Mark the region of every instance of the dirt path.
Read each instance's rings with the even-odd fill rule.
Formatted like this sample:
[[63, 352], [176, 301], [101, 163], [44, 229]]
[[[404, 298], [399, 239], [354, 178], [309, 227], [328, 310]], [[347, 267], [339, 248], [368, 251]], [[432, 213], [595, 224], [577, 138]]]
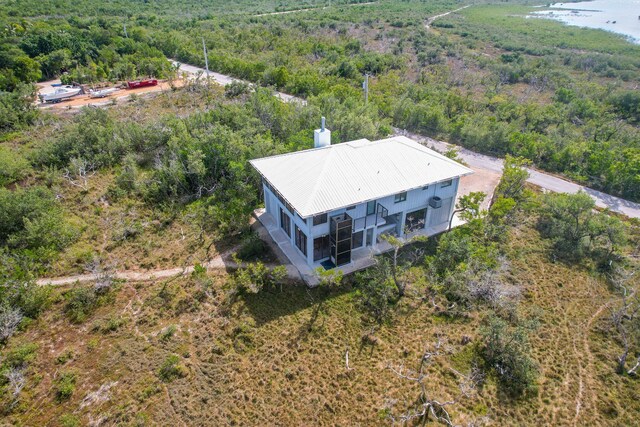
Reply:
[[331, 7], [346, 6], [352, 7], [353, 6], [363, 6], [375, 4], [378, 2], [376, 1], [372, 1], [370, 2], [362, 3], [342, 4], [334, 6], [328, 6], [312, 8], [308, 8], [289, 10], [286, 11], [270, 12], [253, 15], [255, 17], [259, 17], [279, 15], [294, 13], [307, 11], [318, 10], [322, 10], [327, 9]]
[[426, 20], [425, 24], [425, 28], [429, 29], [431, 25], [435, 20], [443, 17], [448, 15], [462, 10], [469, 7], [471, 5], [467, 5], [451, 11], [450, 11], [431, 17]]
[[[584, 378], [585, 372], [591, 372], [592, 355], [591, 352], [588, 339], [590, 329], [595, 321], [606, 308], [610, 305], [611, 301], [608, 301], [600, 306], [589, 319], [585, 325], [582, 332], [582, 349], [583, 353], [587, 358], [587, 366], [584, 366], [579, 362], [578, 377], [578, 392], [576, 397], [575, 414], [572, 424], [575, 426], [579, 425], [578, 421], [584, 404]], [[578, 352], [575, 346], [575, 340], [574, 343], [574, 351]]]
[[[185, 276], [190, 274], [194, 271], [195, 265], [167, 269], [163, 269], [140, 271], [121, 271], [113, 273], [116, 279], [130, 281], [145, 281], [169, 278], [177, 276]], [[59, 286], [71, 284], [78, 282], [88, 282], [96, 280], [97, 274], [81, 274], [55, 278], [42, 278], [37, 280], [36, 283], [41, 286]], [[232, 253], [239, 248], [233, 248], [213, 258], [202, 265], [208, 270], [219, 270], [234, 269], [240, 267], [237, 263], [230, 259]], [[291, 265], [286, 265], [288, 277], [295, 279], [301, 279], [298, 271]]]

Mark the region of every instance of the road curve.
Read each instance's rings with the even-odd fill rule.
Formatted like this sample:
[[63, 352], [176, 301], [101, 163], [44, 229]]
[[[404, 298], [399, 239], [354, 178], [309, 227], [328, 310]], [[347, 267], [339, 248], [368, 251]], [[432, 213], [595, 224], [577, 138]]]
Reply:
[[[636, 203], [586, 187], [535, 169], [529, 169], [530, 177], [528, 181], [544, 189], [555, 192], [572, 193], [583, 191], [590, 195], [595, 200], [597, 207], [606, 208], [632, 218], [640, 218], [640, 204]], [[455, 147], [459, 152], [459, 157], [472, 167], [478, 167], [501, 173], [503, 168], [503, 159], [498, 158], [474, 152], [465, 148], [399, 129], [394, 129], [395, 133], [403, 134], [443, 152]], [[243, 81], [229, 76], [209, 71], [210, 77], [220, 84], [225, 85], [235, 81]], [[304, 99], [280, 92], [274, 92], [274, 95], [286, 102], [297, 102], [307, 104]], [[180, 69], [190, 74], [206, 73], [205, 69], [172, 61], [175, 64], [180, 64]], [[442, 15], [437, 15], [434, 19]]]
[[[252, 83], [244, 80], [234, 78], [230, 76], [211, 71], [209, 71], [209, 78], [223, 86], [236, 82], [243, 82], [249, 84], [252, 88], [256, 85]], [[191, 65], [185, 64], [174, 60], [170, 60], [174, 66], [179, 66], [179, 70], [193, 76], [200, 74], [206, 77], [207, 73], [205, 69]], [[301, 98], [280, 92], [275, 91], [273, 94], [285, 102], [297, 102], [306, 105], [307, 101]]]
[[[586, 187], [538, 170], [529, 168], [528, 170], [530, 175], [528, 182], [550, 191], [573, 194], [583, 190], [595, 200], [597, 206], [603, 208], [607, 208], [613, 211], [627, 216], [631, 218], [640, 218], [640, 204], [636, 203]], [[470, 166], [482, 168], [501, 173], [503, 168], [503, 159], [498, 158], [474, 152], [465, 148], [410, 132], [398, 129], [394, 129], [396, 133], [405, 135], [439, 151], [444, 152], [452, 148], [458, 150], [458, 156]]]

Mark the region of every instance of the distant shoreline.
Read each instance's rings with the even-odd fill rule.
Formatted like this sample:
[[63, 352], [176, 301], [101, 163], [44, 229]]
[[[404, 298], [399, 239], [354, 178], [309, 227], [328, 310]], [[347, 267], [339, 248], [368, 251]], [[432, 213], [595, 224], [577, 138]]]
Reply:
[[592, 0], [588, 1], [555, 3], [548, 6], [544, 5], [536, 6], [544, 10], [533, 12], [527, 17], [549, 19], [561, 22], [567, 25], [585, 28], [599, 29], [624, 36], [629, 42], [640, 45], [640, 1], [631, 2], [618, 0]]

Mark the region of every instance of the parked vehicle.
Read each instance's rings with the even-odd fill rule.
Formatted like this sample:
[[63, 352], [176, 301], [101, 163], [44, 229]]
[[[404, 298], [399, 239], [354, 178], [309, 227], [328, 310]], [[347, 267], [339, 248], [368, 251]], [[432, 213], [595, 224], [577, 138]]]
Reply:
[[130, 89], [140, 88], [144, 87], [155, 86], [159, 83], [157, 79], [143, 79], [145, 80], [128, 81], [127, 84], [127, 88]]
[[52, 93], [47, 94], [39, 96], [41, 101], [47, 103], [56, 103], [75, 96], [83, 92], [82, 87], [76, 87], [68, 85], [63, 86], [59, 87]]
[[117, 89], [119, 88], [104, 88], [106, 89], [97, 90], [93, 90], [89, 92], [90, 99], [91, 98], [103, 98], [112, 94], [119, 90]]

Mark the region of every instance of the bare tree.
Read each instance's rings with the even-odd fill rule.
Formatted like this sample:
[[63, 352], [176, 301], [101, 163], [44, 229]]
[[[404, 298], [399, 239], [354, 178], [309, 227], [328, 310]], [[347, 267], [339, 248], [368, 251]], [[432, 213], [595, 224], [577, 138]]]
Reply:
[[433, 363], [436, 357], [446, 353], [442, 340], [438, 337], [438, 341], [434, 344], [426, 346], [416, 370], [412, 370], [401, 366], [395, 367], [388, 363], [387, 368], [399, 377], [417, 384], [419, 389], [419, 397], [413, 405], [400, 415], [391, 414], [390, 418], [394, 423], [399, 422], [406, 424], [418, 420], [426, 421], [430, 418], [449, 426], [454, 425], [448, 410], [449, 407], [454, 405], [462, 399], [471, 397], [478, 384], [484, 380], [481, 370], [473, 368], [469, 375], [465, 376], [458, 372], [453, 371], [462, 378], [459, 384], [460, 393], [452, 399], [446, 400], [433, 399], [427, 387], [427, 382], [429, 375], [426, 368]]
[[94, 175], [95, 175], [94, 165], [81, 158], [72, 158], [69, 167], [65, 169], [63, 176], [64, 179], [72, 185], [81, 188], [86, 192], [88, 189], [88, 179]]
[[18, 397], [25, 385], [25, 378], [23, 373], [20, 368], [13, 367], [8, 370], [5, 374], [9, 384], [9, 388], [11, 391], [12, 396], [15, 400]]
[[[520, 288], [506, 283], [503, 279], [504, 275], [508, 272], [510, 266], [508, 261], [504, 256], [500, 256], [497, 261], [498, 266], [494, 269], [488, 269], [484, 266], [472, 265], [466, 276], [471, 276], [467, 282], [467, 287], [469, 295], [472, 300], [485, 302], [495, 309], [499, 308], [504, 309], [510, 307], [515, 307], [515, 302], [520, 298]], [[473, 274], [473, 270], [478, 272]]]
[[14, 308], [8, 305], [2, 305], [0, 308], [0, 342], [4, 342], [14, 334], [23, 318], [21, 310], [17, 308]]
[[[628, 271], [618, 267], [614, 272], [610, 278], [611, 282], [619, 291], [621, 295], [621, 301], [619, 305], [611, 310], [611, 321], [618, 333], [623, 349], [622, 353], [617, 358], [617, 372], [621, 374], [625, 372], [627, 360], [633, 344], [634, 336], [640, 337], [640, 298], [637, 292], [630, 285], [631, 281], [635, 275], [636, 271]], [[640, 355], [635, 364], [627, 373], [631, 375], [635, 374], [640, 365]]]
[[113, 284], [115, 279], [115, 267], [112, 265], [104, 265], [102, 261], [98, 258], [96, 258], [88, 264], [87, 269], [91, 274], [95, 276], [94, 290], [98, 293], [103, 293], [109, 290]]

